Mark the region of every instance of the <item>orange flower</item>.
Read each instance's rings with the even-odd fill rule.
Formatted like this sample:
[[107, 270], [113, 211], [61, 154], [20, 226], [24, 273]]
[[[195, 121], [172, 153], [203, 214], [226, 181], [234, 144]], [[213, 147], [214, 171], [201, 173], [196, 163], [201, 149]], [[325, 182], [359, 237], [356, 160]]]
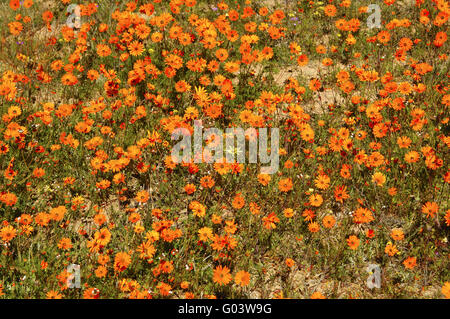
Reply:
[[323, 199], [321, 195], [319, 194], [313, 194], [309, 196], [309, 201], [311, 205], [311, 206], [318, 207], [322, 205], [323, 201]]
[[59, 246], [57, 247], [64, 250], [68, 250], [72, 248], [73, 246], [71, 242], [70, 238], [65, 237], [60, 240], [57, 246]]
[[447, 226], [450, 226], [450, 210], [449, 208], [446, 212], [445, 216], [444, 216], [446, 223]]
[[[155, 43], [162, 41], [163, 37], [162, 33], [158, 32], [154, 32], [151, 36], [151, 40]], [[182, 41], [185, 43], [186, 41], [187, 40]]]
[[203, 217], [205, 216], [206, 212], [206, 208], [204, 205], [197, 201], [193, 201], [189, 204], [189, 208], [193, 211], [194, 216]]
[[[350, 197], [347, 192], [347, 187], [343, 185], [336, 186], [336, 187], [334, 191], [334, 196], [336, 201], [343, 203], [343, 201], [349, 198]], [[345, 176], [347, 176], [347, 173], [345, 173]]]
[[211, 228], [207, 227], [204, 227], [198, 230], [199, 240], [204, 241], [202, 242], [206, 242], [209, 240], [213, 239], [213, 233]]
[[328, 17], [332, 17], [336, 15], [337, 10], [335, 6], [330, 4], [330, 5], [325, 6], [324, 11], [325, 15], [330, 16]]
[[235, 10], [231, 10], [228, 12], [228, 16], [231, 21], [235, 21], [239, 19], [239, 13]]
[[35, 168], [33, 172], [33, 177], [38, 178], [39, 178], [45, 175], [45, 170], [41, 168]]
[[359, 207], [354, 213], [353, 218], [354, 222], [358, 224], [359, 223], [369, 223], [374, 220], [374, 219], [373, 215], [371, 211], [365, 208], [361, 207]]
[[408, 258], [404, 260], [403, 265], [404, 263], [405, 268], [409, 269], [413, 269], [416, 265], [416, 261], [417, 261], [416, 257], [408, 257]]
[[263, 218], [262, 217], [264, 227], [267, 229], [275, 229], [276, 227], [276, 222], [277, 224], [280, 220], [279, 219], [274, 212], [272, 212], [267, 216]]
[[114, 261], [114, 267], [115, 271], [121, 272], [125, 270], [129, 265], [131, 263], [131, 259], [130, 255], [124, 252], [120, 252], [116, 254]]
[[[9, 30], [12, 35], [19, 35], [22, 30], [23, 30], [23, 26], [22, 23], [18, 22], [19, 21], [16, 21], [8, 23]], [[3, 95], [7, 95], [5, 94], [0, 94]]]
[[333, 228], [336, 222], [335, 217], [331, 215], [327, 215], [323, 218], [322, 222], [325, 228], [329, 228], [329, 229]]
[[257, 203], [253, 202], [250, 202], [249, 207], [250, 208], [250, 212], [254, 215], [259, 215], [261, 213], [260, 208]]
[[220, 175], [224, 175], [227, 174], [230, 170], [230, 165], [224, 162], [215, 162], [213, 166], [216, 172], [217, 171]]
[[245, 199], [239, 194], [237, 194], [234, 198], [232, 202], [232, 204], [233, 208], [237, 209], [241, 209], [245, 204]]
[[97, 54], [101, 57], [105, 57], [110, 55], [111, 54], [111, 50], [108, 45], [102, 44], [98, 44], [96, 48], [97, 52]]
[[236, 284], [242, 286], [240, 287], [244, 287], [248, 285], [250, 281], [250, 274], [247, 272], [243, 270], [240, 271], [235, 274], [235, 280]]
[[46, 11], [42, 14], [42, 18], [46, 23], [50, 23], [51, 20], [52, 22], [53, 17], [53, 13], [50, 11]]
[[180, 93], [186, 92], [186, 91], [190, 90], [191, 86], [185, 81], [183, 80], [179, 80], [175, 85], [175, 90]]
[[51, 219], [55, 221], [61, 221], [66, 213], [67, 211], [66, 207], [61, 205], [55, 208], [52, 208], [49, 213]]
[[184, 187], [184, 191], [189, 195], [195, 192], [196, 188], [194, 184], [188, 184]]
[[367, 159], [370, 164], [370, 166], [375, 167], [377, 167], [383, 164], [385, 159], [383, 155], [381, 153], [377, 152], [373, 152]]
[[411, 151], [407, 153], [406, 153], [404, 157], [405, 161], [408, 163], [414, 163], [418, 161], [420, 156], [421, 155], [417, 152], [415, 151]]
[[398, 86], [398, 91], [401, 93], [406, 95], [411, 93], [412, 91], [412, 87], [410, 83], [406, 82], [400, 82]]
[[205, 176], [201, 178], [200, 181], [201, 186], [205, 188], [211, 188], [215, 185], [215, 181], [209, 176]]
[[389, 42], [390, 38], [390, 33], [388, 31], [384, 30], [382, 31], [380, 31], [377, 35], [377, 40], [381, 43], [385, 43]]
[[315, 213], [314, 211], [309, 209], [305, 209], [302, 213], [302, 216], [306, 219], [304, 220], [309, 222], [314, 220], [313, 219], [315, 218]]
[[258, 14], [262, 16], [266, 16], [268, 13], [269, 12], [267, 7], [261, 7], [258, 12]]
[[258, 174], [258, 179], [259, 183], [263, 185], [263, 186], [267, 186], [271, 179], [270, 175], [268, 174]]
[[290, 178], [287, 178], [280, 180], [278, 184], [279, 190], [282, 192], [287, 192], [291, 190], [293, 186], [292, 179]]
[[301, 55], [297, 58], [297, 62], [299, 66], [304, 66], [308, 64], [308, 60], [309, 60], [307, 56], [308, 55], [303, 54]]
[[20, 8], [20, 0], [10, 0], [9, 5], [12, 10], [16, 10]]
[[446, 281], [442, 287], [441, 291], [445, 297], [446, 299], [450, 299], [450, 282]]
[[41, 269], [43, 270], [47, 269], [48, 265], [48, 263], [44, 260], [42, 260], [40, 266], [41, 264]]
[[98, 266], [94, 272], [96, 277], [98, 278], [102, 278], [106, 276], [107, 272], [107, 268], [105, 266], [101, 265], [99, 266]]
[[326, 299], [326, 297], [322, 294], [321, 293], [316, 291], [317, 292], [315, 292], [311, 295], [310, 299]]
[[358, 247], [360, 243], [360, 242], [359, 238], [353, 235], [352, 235], [347, 238], [347, 243], [350, 249], [352, 250], [356, 250]]
[[136, 41], [131, 42], [128, 46], [128, 50], [129, 50], [131, 55], [133, 56], [137, 56], [141, 55], [144, 51], [144, 46], [141, 42], [134, 40]]
[[226, 60], [228, 57], [228, 53], [226, 49], [220, 48], [222, 49], [218, 49], [215, 53], [216, 58], [220, 61], [222, 62]]
[[406, 136], [402, 136], [397, 138], [397, 143], [400, 148], [408, 148], [412, 142], [410, 138]]
[[213, 274], [213, 280], [214, 282], [219, 284], [220, 285], [226, 285], [232, 280], [232, 276], [228, 267], [219, 265], [219, 266], [216, 267]]
[[99, 75], [99, 73], [95, 70], [89, 70], [87, 74], [88, 79], [91, 79], [89, 80], [94, 81], [98, 79]]
[[400, 241], [404, 239], [404, 233], [402, 229], [400, 228], [393, 228], [390, 235], [392, 239], [394, 239], [396, 241]]
[[9, 146], [3, 142], [1, 140], [0, 143], [0, 155], [4, 155], [4, 154], [8, 153], [9, 149]]
[[447, 34], [443, 31], [441, 31], [437, 33], [433, 42], [433, 45], [437, 47], [441, 47], [447, 40]]
[[62, 295], [58, 292], [54, 290], [52, 290], [46, 293], [46, 298], [49, 299], [62, 299]]
[[348, 29], [348, 25], [346, 20], [344, 19], [339, 19], [335, 21], [335, 25], [337, 29], [343, 31], [347, 31]]
[[426, 214], [427, 218], [429, 217], [434, 218], [437, 212], [438, 212], [439, 207], [436, 202], [431, 202], [427, 201], [422, 207], [422, 213]]
[[9, 206], [13, 206], [16, 204], [17, 200], [17, 196], [13, 193], [12, 193], [6, 192], [8, 193], [0, 193], [0, 202], [2, 202], [6, 205]]
[[43, 227], [47, 226], [50, 220], [50, 215], [42, 212], [40, 213], [38, 213], [35, 217], [35, 223]]
[[86, 299], [98, 299], [100, 291], [96, 288], [87, 288], [83, 293], [83, 298]]
[[135, 198], [136, 201], [140, 203], [146, 203], [150, 197], [149, 193], [147, 191], [143, 190], [142, 190], [138, 192]]
[[292, 267], [295, 265], [295, 261], [294, 260], [290, 258], [286, 258], [285, 262], [287, 266], [291, 268]]
[[377, 186], [381, 186], [385, 183], [386, 179], [385, 175], [379, 172], [375, 172], [372, 176], [372, 180]]
[[320, 227], [318, 223], [316, 222], [312, 222], [308, 224], [308, 229], [311, 233], [315, 233], [319, 231], [320, 229]]
[[97, 224], [99, 226], [103, 225], [107, 220], [105, 215], [103, 213], [99, 213], [94, 216], [94, 220], [95, 224]]
[[327, 175], [323, 174], [320, 174], [314, 181], [317, 188], [322, 189], [326, 189], [328, 188], [330, 183], [330, 179]]
[[393, 256], [399, 252], [395, 245], [393, 245], [393, 244], [389, 242], [386, 246], [385, 249], [385, 253], [389, 255], [389, 256]]
[[64, 85], [71, 86], [76, 85], [78, 82], [78, 80], [75, 75], [70, 72], [69, 72], [65, 74], [61, 77], [61, 81]]
[[94, 239], [98, 244], [102, 246], [106, 246], [110, 241], [111, 239], [111, 235], [110, 231], [106, 228], [102, 228], [100, 231], [96, 231], [94, 235]]
[[293, 209], [291, 208], [287, 208], [283, 210], [283, 213], [286, 218], [291, 218], [293, 217], [295, 213]]
[[7, 226], [6, 226], [1, 229], [0, 230], [0, 237], [3, 241], [8, 242], [12, 240], [16, 235], [16, 229], [14, 229], [14, 227], [10, 225], [9, 225]]
[[321, 86], [321, 82], [317, 79], [311, 79], [309, 83], [309, 88], [313, 91], [317, 91], [319, 90]]

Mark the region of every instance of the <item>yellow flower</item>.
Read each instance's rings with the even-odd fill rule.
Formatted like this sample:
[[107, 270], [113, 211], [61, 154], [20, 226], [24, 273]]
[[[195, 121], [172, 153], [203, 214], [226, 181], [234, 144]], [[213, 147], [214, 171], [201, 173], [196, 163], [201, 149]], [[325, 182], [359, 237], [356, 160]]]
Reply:
[[385, 183], [386, 179], [385, 175], [379, 172], [375, 172], [372, 176], [372, 181], [378, 185], [376, 186], [381, 186]]
[[145, 238], [147, 240], [152, 241], [150, 242], [154, 242], [160, 239], [158, 238], [160, 237], [158, 232], [154, 230], [147, 232]]
[[141, 232], [145, 231], [145, 229], [143, 225], [141, 224], [143, 223], [138, 223], [140, 224], [136, 224], [134, 227], [134, 232], [140, 234], [138, 233], [143, 233]]

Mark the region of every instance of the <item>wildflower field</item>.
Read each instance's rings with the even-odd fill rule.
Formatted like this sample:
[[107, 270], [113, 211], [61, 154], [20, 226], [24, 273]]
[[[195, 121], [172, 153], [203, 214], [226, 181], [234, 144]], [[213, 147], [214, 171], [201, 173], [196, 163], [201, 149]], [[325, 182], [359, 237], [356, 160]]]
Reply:
[[[116, 0], [0, 0], [0, 298], [340, 298], [450, 298], [450, 150], [449, 42], [447, 38], [450, 7], [447, 0], [279, 0]], [[227, 136], [204, 136], [189, 160], [177, 161], [172, 154], [175, 132], [184, 132], [183, 138], [190, 138], [200, 120], [204, 129], [243, 128], [248, 149], [244, 149], [245, 162], [228, 159], [240, 156], [234, 146], [221, 153], [215, 149]], [[266, 171], [267, 161], [249, 161], [251, 143], [277, 160], [275, 170]], [[261, 144], [263, 128], [273, 133]], [[274, 144], [274, 129], [279, 133], [279, 142]]]

